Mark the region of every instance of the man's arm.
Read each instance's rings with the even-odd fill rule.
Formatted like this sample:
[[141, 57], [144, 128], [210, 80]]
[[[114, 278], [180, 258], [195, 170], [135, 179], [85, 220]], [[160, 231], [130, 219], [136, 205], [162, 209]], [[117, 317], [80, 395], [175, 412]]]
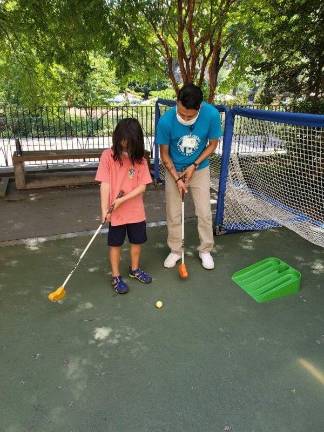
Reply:
[[212, 154], [214, 153], [219, 143], [219, 140], [217, 139], [213, 139], [215, 140], [210, 140], [208, 145], [207, 145], [205, 149], [197, 159], [195, 162], [195, 163], [199, 165], [202, 162]]
[[209, 140], [208, 144], [204, 150], [196, 160], [195, 162], [196, 166], [193, 164], [186, 168], [185, 172], [186, 176], [186, 181], [187, 185], [190, 180], [198, 165], [201, 163], [212, 154], [214, 153], [219, 143], [219, 139], [212, 139], [214, 140]]
[[167, 145], [160, 145], [160, 151], [161, 157], [163, 164], [167, 170], [174, 179], [176, 181], [178, 178], [178, 174], [171, 159], [169, 155], [169, 146]]
[[169, 146], [167, 145], [160, 145], [160, 151], [161, 157], [163, 164], [169, 173], [173, 178], [177, 184], [180, 194], [181, 194], [183, 190], [186, 194], [187, 193], [187, 189], [185, 183], [180, 179], [179, 181], [179, 176], [171, 159], [169, 155]]

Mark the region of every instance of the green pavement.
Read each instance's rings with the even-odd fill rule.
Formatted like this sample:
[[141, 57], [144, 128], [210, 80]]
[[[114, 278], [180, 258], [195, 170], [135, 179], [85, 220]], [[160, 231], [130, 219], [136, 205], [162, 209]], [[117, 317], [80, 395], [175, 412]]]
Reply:
[[[48, 303], [47, 294], [62, 283], [90, 236], [37, 243], [33, 242], [0, 248], [0, 384], [0, 432], [204, 432], [323, 432], [324, 425], [324, 251], [285, 229], [216, 237], [214, 272], [202, 269], [195, 250], [197, 242], [194, 224], [186, 224], [189, 280], [180, 281], [176, 269], [166, 270], [161, 265], [167, 253], [165, 227], [148, 229], [149, 240], [143, 250], [142, 268], [152, 273], [154, 280], [148, 287], [129, 279], [130, 293], [125, 296], [116, 296], [111, 292], [106, 256], [105, 235], [98, 238], [67, 285], [68, 296], [62, 304]], [[302, 289], [299, 294], [262, 304], [257, 303], [230, 280], [233, 272], [269, 256], [276, 256], [300, 271], [302, 275]], [[124, 275], [128, 267], [127, 245], [121, 262]], [[162, 300], [165, 306], [159, 310], [154, 307], [155, 300]]]

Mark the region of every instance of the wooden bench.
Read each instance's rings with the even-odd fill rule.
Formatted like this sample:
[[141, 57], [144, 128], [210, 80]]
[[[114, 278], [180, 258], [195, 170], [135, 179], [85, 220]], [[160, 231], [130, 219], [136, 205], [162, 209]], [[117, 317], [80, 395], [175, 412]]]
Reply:
[[[12, 158], [13, 162], [16, 187], [18, 189], [32, 189], [48, 187], [80, 185], [84, 184], [95, 183], [95, 175], [94, 171], [52, 172], [46, 173], [46, 175], [38, 173], [26, 174], [25, 167], [25, 162], [36, 161], [73, 160], [88, 159], [99, 159], [104, 149], [103, 148], [87, 149], [54, 150], [22, 151], [18, 147]], [[145, 151], [145, 155], [150, 165], [150, 152]]]
[[47, 150], [15, 152], [12, 159], [14, 168], [16, 188], [19, 189], [33, 189], [38, 188], [71, 185], [78, 185], [90, 183], [94, 183], [95, 174], [87, 172], [69, 172], [49, 173], [44, 176], [43, 174], [35, 173], [26, 175], [25, 168], [25, 162], [36, 161], [78, 160], [83, 159], [94, 158], [98, 159], [103, 151], [102, 147], [101, 149], [82, 149], [60, 150]]

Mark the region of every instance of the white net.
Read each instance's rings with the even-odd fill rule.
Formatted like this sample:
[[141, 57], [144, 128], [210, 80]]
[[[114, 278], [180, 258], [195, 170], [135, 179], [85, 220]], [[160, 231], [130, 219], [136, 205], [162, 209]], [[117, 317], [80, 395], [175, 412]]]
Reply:
[[225, 204], [223, 225], [226, 230], [242, 230], [265, 229], [275, 226], [284, 226], [292, 230], [313, 243], [324, 247], [324, 200], [323, 179], [324, 175], [323, 144], [324, 132], [323, 128], [295, 126], [250, 118], [236, 116], [235, 121], [228, 175], [226, 187]]

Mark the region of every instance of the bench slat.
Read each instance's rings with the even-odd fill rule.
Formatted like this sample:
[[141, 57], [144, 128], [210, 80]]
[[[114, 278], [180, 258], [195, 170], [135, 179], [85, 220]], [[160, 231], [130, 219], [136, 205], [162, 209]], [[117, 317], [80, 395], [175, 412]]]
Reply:
[[[77, 149], [55, 150], [24, 151], [22, 155], [18, 156], [16, 151], [13, 156], [13, 162], [15, 174], [16, 189], [26, 189], [65, 185], [73, 184], [72, 185], [89, 183], [93, 183], [94, 181], [95, 174], [88, 176], [81, 175], [79, 178], [75, 175], [63, 177], [64, 176], [54, 176], [50, 177], [46, 180], [41, 178], [30, 178], [26, 179], [26, 175], [24, 167], [24, 162], [29, 161], [40, 161], [74, 159], [94, 158], [99, 159], [104, 149], [102, 148], [97, 148], [93, 149]], [[150, 167], [150, 152], [145, 150], [145, 157], [147, 161]]]
[[102, 147], [101, 149], [82, 149], [60, 150], [55, 150], [51, 151], [47, 150], [33, 151], [24, 151], [22, 156], [18, 156], [15, 152], [13, 158], [13, 162], [34, 161], [50, 160], [71, 159], [94, 158], [99, 158], [104, 150]]

